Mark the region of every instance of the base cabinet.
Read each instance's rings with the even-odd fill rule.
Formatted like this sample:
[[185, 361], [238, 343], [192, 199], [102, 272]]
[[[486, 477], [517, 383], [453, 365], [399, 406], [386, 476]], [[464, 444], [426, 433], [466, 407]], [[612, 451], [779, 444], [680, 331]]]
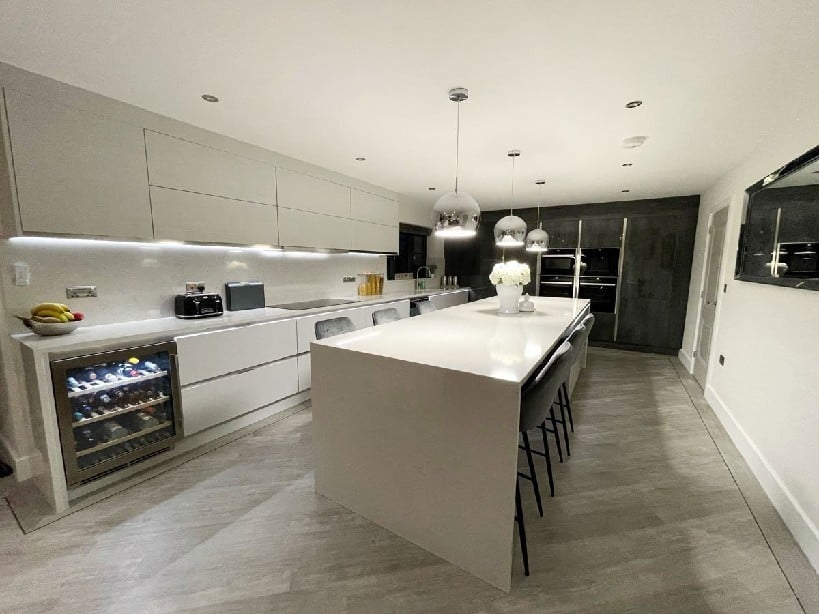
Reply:
[[182, 389], [182, 409], [184, 432], [188, 436], [251, 411], [264, 407], [298, 392], [298, 374], [297, 357], [292, 357], [280, 361], [247, 371], [189, 386]]

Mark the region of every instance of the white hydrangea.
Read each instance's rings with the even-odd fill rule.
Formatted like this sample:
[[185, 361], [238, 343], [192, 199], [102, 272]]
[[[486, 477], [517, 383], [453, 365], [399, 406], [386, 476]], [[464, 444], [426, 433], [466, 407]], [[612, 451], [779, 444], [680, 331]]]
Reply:
[[530, 269], [527, 264], [514, 261], [508, 261], [504, 263], [496, 263], [488, 278], [493, 285], [503, 284], [504, 285], [524, 285], [530, 282]]

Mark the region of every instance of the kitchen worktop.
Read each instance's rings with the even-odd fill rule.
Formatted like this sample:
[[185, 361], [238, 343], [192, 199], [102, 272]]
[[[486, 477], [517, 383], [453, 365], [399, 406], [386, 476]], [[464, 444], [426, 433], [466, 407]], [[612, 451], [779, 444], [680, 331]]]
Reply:
[[83, 325], [74, 332], [63, 336], [44, 337], [31, 333], [15, 334], [13, 338], [34, 351], [52, 354], [64, 354], [95, 351], [138, 344], [154, 343], [170, 340], [180, 335], [203, 332], [253, 324], [282, 319], [292, 319], [320, 313], [340, 311], [366, 305], [386, 303], [428, 296], [439, 295], [466, 290], [461, 288], [452, 290], [429, 289], [410, 292], [395, 292], [372, 296], [338, 297], [354, 301], [344, 304], [305, 310], [292, 310], [268, 307], [234, 312], [226, 311], [222, 316], [199, 319], [181, 319], [174, 317], [166, 317], [92, 326]]
[[588, 311], [590, 302], [585, 299], [574, 299], [551, 297], [531, 297], [536, 308], [535, 312], [504, 316], [498, 315], [498, 298], [493, 297], [381, 326], [359, 330], [312, 343], [335, 347], [498, 379], [520, 383], [524, 381], [572, 324]]

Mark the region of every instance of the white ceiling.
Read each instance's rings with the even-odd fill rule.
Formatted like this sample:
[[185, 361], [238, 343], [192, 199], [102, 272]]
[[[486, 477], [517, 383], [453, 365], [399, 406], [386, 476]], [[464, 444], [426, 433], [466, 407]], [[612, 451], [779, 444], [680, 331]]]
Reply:
[[[0, 60], [371, 182], [430, 203], [453, 185], [455, 105], [446, 98], [450, 86], [469, 87], [471, 99], [462, 105], [462, 185], [486, 210], [508, 204], [511, 178], [507, 149], [522, 149], [518, 165], [518, 204], [537, 202], [536, 178], [545, 177], [544, 200], [550, 205], [699, 193], [744, 158], [808, 104], [819, 104], [819, 3], [815, 0], [711, 0], [529, 1], [423, 0], [175, 0], [131, 2], [104, 0], [0, 0]], [[636, 134], [650, 137], [641, 149], [622, 150], [621, 139]], [[199, 98], [205, 91], [221, 97], [220, 104], [207, 104]], [[640, 109], [627, 110], [622, 105], [635, 98], [646, 101]]]

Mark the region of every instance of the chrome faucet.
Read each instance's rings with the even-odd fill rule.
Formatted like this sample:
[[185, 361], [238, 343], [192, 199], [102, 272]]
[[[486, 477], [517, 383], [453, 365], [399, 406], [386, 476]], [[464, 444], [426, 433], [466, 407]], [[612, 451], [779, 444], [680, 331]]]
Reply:
[[415, 290], [416, 292], [422, 289], [426, 289], [421, 285], [426, 282], [421, 282], [420, 279], [419, 274], [422, 269], [427, 269], [429, 277], [432, 277], [431, 269], [427, 266], [422, 266], [417, 269], [415, 277], [416, 277], [415, 282]]

